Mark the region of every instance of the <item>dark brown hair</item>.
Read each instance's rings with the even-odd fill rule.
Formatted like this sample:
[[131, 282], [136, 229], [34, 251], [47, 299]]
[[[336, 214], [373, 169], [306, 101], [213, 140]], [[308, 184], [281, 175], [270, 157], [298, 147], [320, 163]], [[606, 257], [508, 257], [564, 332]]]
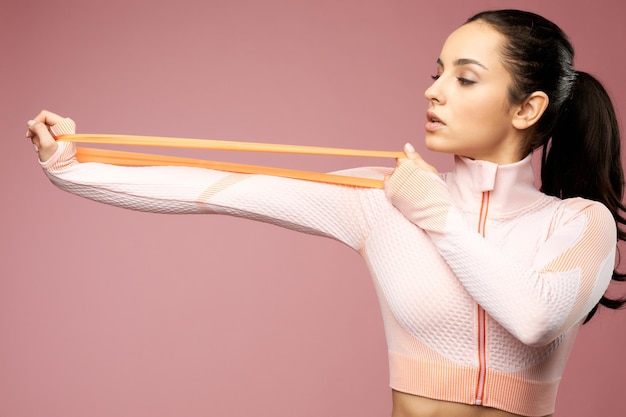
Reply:
[[[561, 198], [581, 197], [601, 202], [611, 211], [618, 227], [618, 241], [626, 241], [626, 233], [619, 227], [625, 225], [623, 198], [624, 178], [621, 160], [619, 127], [611, 99], [601, 83], [589, 74], [575, 70], [573, 65], [574, 49], [564, 32], [554, 23], [534, 13], [516, 10], [494, 10], [480, 13], [470, 18], [468, 22], [480, 21], [488, 24], [508, 39], [501, 52], [504, 64], [514, 78], [509, 90], [509, 98], [512, 104], [522, 103], [534, 91], [543, 91], [549, 98], [548, 107], [536, 125], [532, 127], [522, 150], [524, 155], [543, 146], [541, 176], [543, 193]], [[615, 309], [625, 306], [626, 299], [613, 299], [603, 296], [599, 304]], [[626, 275], [614, 270], [612, 278], [616, 281], [626, 281]], [[588, 315], [586, 321], [594, 315], [597, 309], [597, 304]]]

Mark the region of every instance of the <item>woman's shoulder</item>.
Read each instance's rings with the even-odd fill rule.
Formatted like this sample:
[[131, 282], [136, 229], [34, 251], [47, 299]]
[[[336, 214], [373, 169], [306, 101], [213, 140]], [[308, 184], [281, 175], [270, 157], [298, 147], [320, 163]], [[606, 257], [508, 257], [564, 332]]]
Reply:
[[592, 211], [605, 212], [612, 216], [608, 208], [601, 202], [590, 199], [579, 197], [573, 197], [560, 200], [562, 208], [565, 210], [576, 212], [590, 210]]
[[612, 213], [603, 203], [593, 200], [580, 197], [573, 197], [560, 200], [558, 202], [556, 213], [554, 220], [560, 223], [563, 223], [580, 219], [584, 220], [589, 225], [594, 225], [597, 227], [607, 228], [613, 230], [616, 228], [615, 220]]

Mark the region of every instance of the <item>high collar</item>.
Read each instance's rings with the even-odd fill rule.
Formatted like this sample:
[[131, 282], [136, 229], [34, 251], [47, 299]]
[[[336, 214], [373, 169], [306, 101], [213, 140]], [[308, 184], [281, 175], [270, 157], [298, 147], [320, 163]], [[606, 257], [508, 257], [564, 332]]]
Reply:
[[530, 155], [520, 161], [512, 164], [501, 165], [491, 162], [471, 159], [463, 157], [455, 156], [455, 166], [453, 171], [447, 175], [446, 180], [451, 194], [456, 203], [463, 209], [478, 212], [481, 207], [481, 203], [484, 192], [490, 192], [489, 201], [489, 213], [501, 215], [514, 212], [537, 202], [545, 196], [534, 186], [534, 174], [531, 161], [532, 157]]

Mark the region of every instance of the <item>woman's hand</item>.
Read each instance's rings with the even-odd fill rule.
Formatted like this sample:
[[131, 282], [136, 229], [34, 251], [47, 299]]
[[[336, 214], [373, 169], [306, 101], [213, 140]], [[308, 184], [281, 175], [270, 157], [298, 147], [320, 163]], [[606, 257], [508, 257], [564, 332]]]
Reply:
[[[424, 160], [415, 150], [413, 146], [409, 143], [407, 143], [404, 148], [404, 153], [405, 151], [406, 158], [412, 161], [420, 168], [424, 170], [429, 171], [435, 174], [439, 174], [436, 168], [424, 161]], [[398, 159], [398, 165], [402, 163], [402, 159]]]
[[[396, 162], [396, 168], [408, 160], [412, 161], [417, 167], [423, 170], [434, 173], [434, 174], [438, 174], [437, 169], [433, 166], [427, 163], [415, 150], [413, 146], [408, 142], [404, 147], [404, 152], [407, 158], [399, 158]], [[387, 184], [390, 178], [393, 173], [392, 173], [385, 176], [384, 182]]]
[[395, 170], [385, 180], [385, 193], [391, 204], [399, 210], [410, 221], [425, 231], [434, 239], [442, 235], [452, 202], [447, 185], [434, 167], [424, 161], [408, 143], [405, 147], [406, 158], [399, 158]]
[[53, 113], [43, 110], [32, 120], [28, 121], [28, 128], [26, 136], [31, 139], [36, 152], [39, 154], [39, 158], [41, 162], [45, 162], [56, 152], [58, 145], [56, 141], [52, 136], [48, 129], [63, 119], [63, 117]]

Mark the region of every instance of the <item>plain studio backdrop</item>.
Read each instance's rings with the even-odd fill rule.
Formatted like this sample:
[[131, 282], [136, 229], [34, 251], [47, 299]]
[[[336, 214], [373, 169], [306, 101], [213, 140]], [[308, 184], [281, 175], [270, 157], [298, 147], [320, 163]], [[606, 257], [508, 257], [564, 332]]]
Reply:
[[[442, 171], [451, 168], [451, 157], [424, 151], [423, 126], [426, 102], [423, 96], [445, 37], [469, 16], [484, 9], [510, 7], [529, 9], [554, 20], [569, 34], [577, 50], [576, 67], [598, 75], [612, 95], [623, 127], [626, 108], [625, 4], [618, 1], [538, 1], [280, 0], [138, 1], [4, 0], [0, 6], [1, 135], [3, 142], [0, 182], [2, 194], [0, 285], [0, 415], [9, 417], [190, 416], [389, 416], [390, 409], [386, 348], [378, 305], [370, 278], [358, 254], [335, 242], [244, 220], [217, 216], [179, 216], [139, 213], [102, 205], [64, 193], [52, 186], [39, 168], [30, 142], [25, 137], [26, 121], [45, 108], [76, 119], [80, 132], [153, 135], [396, 150], [409, 141]], [[626, 376], [626, 313], [603, 310], [581, 331], [559, 391], [556, 417], [624, 416]], [[393, 161], [344, 158], [206, 153], [199, 157], [325, 171], [370, 164], [393, 166]]]

